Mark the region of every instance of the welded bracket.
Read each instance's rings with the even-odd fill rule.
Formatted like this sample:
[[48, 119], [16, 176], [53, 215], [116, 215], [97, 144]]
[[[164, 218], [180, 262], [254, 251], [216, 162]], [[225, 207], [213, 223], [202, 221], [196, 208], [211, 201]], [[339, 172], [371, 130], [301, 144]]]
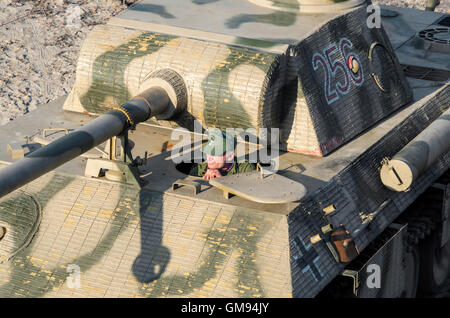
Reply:
[[112, 160], [101, 158], [88, 158], [86, 165], [85, 172], [85, 177], [91, 177], [95, 178], [104, 177], [108, 180], [113, 181], [130, 184], [136, 185], [140, 186], [140, 180], [138, 171], [136, 167], [129, 163], [120, 161]]
[[114, 136], [106, 142], [105, 151], [102, 151], [102, 158], [95, 158], [89, 157], [86, 164], [85, 172], [85, 176], [97, 178], [100, 177], [104, 177], [108, 180], [118, 182], [131, 184], [140, 186], [140, 180], [138, 167], [147, 163], [147, 151], [145, 154], [145, 158], [141, 159], [139, 156], [134, 159], [132, 158], [130, 142], [128, 138], [128, 130], [118, 136]]
[[132, 162], [132, 159], [130, 143], [128, 136], [128, 131], [126, 131], [119, 136], [115, 136], [108, 140], [106, 143], [104, 150], [103, 158], [116, 161], [127, 162]]
[[342, 274], [342, 276], [349, 277], [353, 280], [353, 294], [356, 296], [358, 296], [358, 290], [360, 285], [359, 278], [359, 273], [358, 271], [346, 269]]
[[180, 179], [172, 184], [172, 190], [174, 191], [179, 188], [183, 186], [185, 186], [193, 189], [194, 193], [194, 195], [197, 195], [201, 190], [201, 186], [200, 184], [195, 182], [191, 182], [187, 180], [184, 180]]

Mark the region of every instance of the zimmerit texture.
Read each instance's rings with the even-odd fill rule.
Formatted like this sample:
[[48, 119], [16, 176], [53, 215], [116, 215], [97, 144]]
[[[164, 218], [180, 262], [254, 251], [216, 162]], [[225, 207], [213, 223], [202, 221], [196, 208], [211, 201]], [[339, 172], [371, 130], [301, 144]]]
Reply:
[[[0, 297], [229, 297], [290, 297], [292, 293], [289, 259], [288, 232], [285, 216], [171, 195], [167, 195], [126, 185], [50, 173], [26, 186], [26, 190], [34, 196], [42, 208], [42, 222], [29, 248], [21, 250], [14, 258], [0, 265]], [[13, 215], [18, 209], [17, 200], [31, 200], [23, 191], [0, 200], [0, 208], [6, 215]], [[80, 269], [80, 285], [76, 287], [67, 282], [71, 270], [74, 266]], [[11, 234], [18, 230], [16, 225], [6, 219], [3, 224]]]

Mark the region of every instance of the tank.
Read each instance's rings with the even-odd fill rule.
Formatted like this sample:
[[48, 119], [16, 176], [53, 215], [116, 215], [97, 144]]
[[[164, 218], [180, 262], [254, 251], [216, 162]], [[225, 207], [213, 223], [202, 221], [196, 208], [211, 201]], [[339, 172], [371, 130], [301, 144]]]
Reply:
[[[142, 0], [106, 23], [93, 27], [80, 50], [75, 83], [69, 94], [0, 127], [0, 276], [2, 297], [392, 297], [439, 296], [449, 291], [450, 254], [448, 214], [450, 210], [449, 80], [450, 76], [450, 15], [433, 11], [436, 3], [427, 4], [427, 11], [374, 5], [367, 1], [299, 0]], [[187, 174], [198, 158], [202, 159], [201, 146], [212, 128], [235, 133], [238, 159], [256, 160], [257, 170], [208, 180]]]

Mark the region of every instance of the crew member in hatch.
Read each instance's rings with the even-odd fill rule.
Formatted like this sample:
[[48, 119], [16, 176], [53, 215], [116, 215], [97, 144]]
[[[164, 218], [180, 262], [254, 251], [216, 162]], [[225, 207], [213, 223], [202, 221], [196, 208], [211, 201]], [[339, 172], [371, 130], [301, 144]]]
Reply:
[[255, 170], [255, 165], [247, 161], [240, 162], [238, 163], [235, 154], [236, 139], [232, 136], [218, 129], [209, 130], [208, 143], [203, 147], [202, 151], [206, 156], [206, 162], [194, 164], [189, 174], [195, 176], [202, 177], [207, 180], [237, 173], [248, 172]]

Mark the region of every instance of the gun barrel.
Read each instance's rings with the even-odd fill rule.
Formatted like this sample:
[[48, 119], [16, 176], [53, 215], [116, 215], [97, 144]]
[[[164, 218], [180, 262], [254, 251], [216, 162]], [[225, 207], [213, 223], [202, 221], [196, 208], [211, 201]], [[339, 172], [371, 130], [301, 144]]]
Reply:
[[166, 91], [160, 87], [153, 87], [148, 89], [136, 97], [127, 102], [68, 134], [41, 148], [12, 164], [0, 170], [0, 197], [5, 195], [67, 162], [79, 156], [85, 152], [113, 137], [119, 135], [131, 126], [142, 122], [153, 116], [163, 113], [170, 106], [170, 99]]
[[437, 119], [408, 144], [390, 160], [384, 162], [380, 171], [380, 176], [384, 185], [390, 189], [396, 191], [406, 191], [417, 178], [425, 171], [442, 155], [446, 153], [450, 150], [450, 108]]

